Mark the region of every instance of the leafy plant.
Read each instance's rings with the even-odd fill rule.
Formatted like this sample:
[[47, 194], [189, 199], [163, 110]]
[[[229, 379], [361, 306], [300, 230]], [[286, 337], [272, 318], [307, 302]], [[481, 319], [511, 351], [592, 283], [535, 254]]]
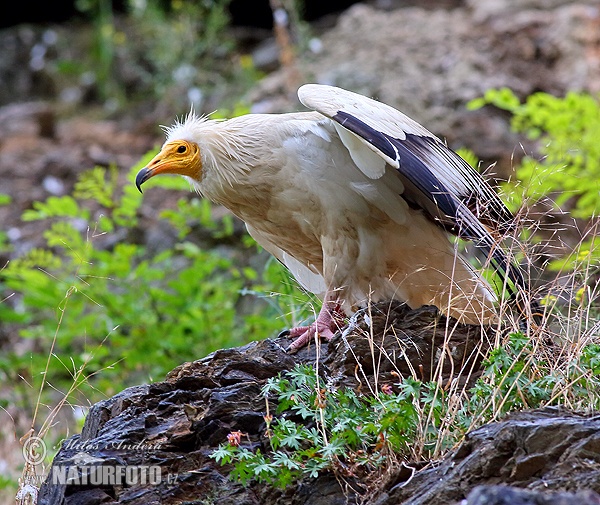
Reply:
[[[10, 261], [0, 272], [0, 292], [11, 299], [0, 305], [0, 317], [17, 331], [20, 338], [30, 342], [27, 353], [8, 351], [0, 359], [0, 375], [5, 383], [16, 385], [9, 403], [28, 398], [31, 392], [28, 385], [47, 380], [59, 391], [69, 391], [76, 375], [80, 401], [98, 401], [98, 393], [110, 395], [129, 385], [161, 377], [172, 368], [183, 361], [203, 356], [218, 348], [232, 346], [273, 333], [289, 323], [287, 312], [280, 310], [274, 297], [267, 303], [253, 295], [257, 292], [277, 292], [276, 286], [243, 261], [244, 249], [252, 251], [256, 246], [248, 240], [236, 247], [224, 246], [226, 251], [204, 247], [196, 237], [200, 229], [210, 238], [211, 246], [235, 241], [232, 219], [213, 220], [210, 204], [195, 197], [180, 200], [176, 210], [164, 210], [164, 218], [178, 238], [172, 246], [160, 251], [150, 251], [147, 246], [131, 241], [139, 224], [140, 195], [133, 184], [120, 185], [117, 170], [97, 167], [81, 175], [73, 195], [49, 198], [23, 213], [24, 221], [38, 220], [48, 224], [43, 236], [46, 244]], [[269, 276], [287, 277], [286, 273], [274, 263], [269, 266]], [[306, 300], [302, 292], [290, 282], [289, 295]], [[132, 168], [129, 179], [149, 160], [149, 155]], [[170, 187], [181, 185], [180, 179], [164, 178], [164, 184]], [[241, 311], [242, 297], [252, 297], [254, 301]], [[51, 352], [48, 372], [40, 375], [45, 368], [48, 348]], [[76, 374], [85, 365], [85, 374]]]
[[580, 351], [569, 356], [542, 355], [541, 347], [521, 333], [512, 333], [504, 344], [494, 349], [484, 363], [484, 373], [472, 388], [451, 401], [448, 392], [436, 382], [425, 383], [406, 376], [399, 384], [383, 386], [375, 395], [361, 395], [351, 389], [333, 389], [313, 366], [299, 365], [282, 376], [268, 380], [262, 392], [268, 402], [274, 395], [277, 402], [276, 417], [270, 416], [268, 403], [265, 417], [268, 446], [248, 440], [245, 444], [242, 433], [229, 434], [228, 442], [220, 445], [210, 456], [223, 465], [232, 464], [230, 478], [246, 484], [253, 480], [282, 488], [303, 477], [313, 478], [326, 471], [333, 471], [344, 477], [362, 477], [362, 482], [369, 482], [368, 477], [384, 471], [399, 460], [428, 460], [438, 458], [462, 440], [466, 432], [515, 410], [553, 405], [562, 405], [594, 411], [600, 408], [600, 397], [592, 392], [600, 389], [600, 345], [593, 343], [586, 344]]
[[420, 397], [420, 383], [411, 379], [405, 381], [400, 393], [394, 394], [381, 393], [373, 397], [361, 396], [351, 389], [329, 390], [323, 379], [316, 374], [315, 368], [309, 365], [298, 365], [283, 377], [270, 379], [262, 390], [266, 398], [274, 394], [278, 401], [277, 413], [282, 415], [275, 419], [265, 415], [270, 452], [263, 454], [260, 449], [253, 451], [235, 442], [220, 446], [211, 456], [222, 464], [236, 462], [231, 477], [245, 483], [253, 479], [280, 487], [284, 487], [302, 477], [316, 477], [320, 472], [333, 468], [347, 475], [358, 475], [373, 471], [384, 463], [386, 454], [391, 450], [401, 453], [407, 453], [410, 441], [414, 436], [418, 419], [418, 414], [413, 402]]
[[483, 98], [472, 101], [469, 107], [476, 108], [489, 103], [512, 113], [511, 124], [514, 131], [526, 133], [529, 138], [539, 141], [540, 160], [527, 156], [517, 170], [517, 178], [524, 183], [528, 196], [535, 200], [552, 195], [557, 205], [561, 207], [571, 200], [573, 204], [571, 212], [574, 217], [587, 219], [594, 215], [600, 207], [600, 146], [597, 140], [600, 136], [600, 104], [597, 98], [585, 93], [569, 92], [562, 98], [541, 92], [531, 94], [522, 104], [511, 90], [505, 88], [498, 90], [488, 90]]
[[[527, 199], [528, 206], [541, 200], [554, 202], [555, 207], [562, 211], [567, 211], [574, 217], [591, 223], [588, 239], [579, 244], [573, 253], [549, 265], [556, 270], [573, 270], [584, 264], [596, 264], [600, 258], [595, 230], [597, 213], [600, 206], [600, 123], [600, 103], [598, 98], [585, 93], [569, 92], [563, 97], [556, 97], [547, 93], [540, 92], [529, 95], [523, 103], [509, 88], [488, 90], [483, 97], [474, 100], [468, 105], [473, 110], [489, 104], [512, 113], [511, 126], [514, 131], [524, 133], [531, 139], [536, 140], [540, 158], [526, 155], [515, 171], [517, 182], [523, 189], [523, 197]], [[508, 192], [518, 196], [521, 192], [515, 190], [515, 185], [510, 185]]]

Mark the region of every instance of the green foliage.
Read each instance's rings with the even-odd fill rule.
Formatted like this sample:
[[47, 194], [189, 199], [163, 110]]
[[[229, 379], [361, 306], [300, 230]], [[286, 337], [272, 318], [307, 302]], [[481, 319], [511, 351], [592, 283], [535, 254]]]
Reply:
[[126, 102], [160, 97], [162, 103], [171, 103], [174, 108], [189, 107], [190, 101], [200, 110], [212, 93], [217, 92], [220, 106], [227, 105], [227, 96], [242, 96], [263, 74], [256, 69], [251, 56], [241, 54], [236, 50], [235, 39], [229, 29], [229, 0], [203, 0], [199, 1], [181, 0], [129, 0], [117, 11], [109, 0], [76, 0], [75, 5], [91, 22], [91, 35], [85, 34], [85, 52], [78, 57], [71, 49], [63, 52], [73, 59], [56, 60], [50, 70], [66, 85], [79, 85], [83, 81], [96, 98], [103, 102], [109, 111], [113, 111]]
[[479, 164], [479, 160], [475, 153], [469, 149], [465, 148], [456, 149], [456, 153], [462, 158], [470, 165], [477, 170]]
[[[8, 251], [9, 248], [6, 231], [0, 230], [0, 252], [4, 251]], [[12, 200], [9, 195], [0, 193], [0, 206], [2, 206], [10, 204]], [[0, 265], [0, 272], [3, 266], [4, 265]]]
[[17, 484], [14, 479], [6, 475], [0, 475], [0, 491], [10, 491], [10, 498], [13, 498], [16, 493], [17, 489]]
[[600, 121], [600, 104], [597, 98], [583, 93], [568, 92], [564, 99], [540, 92], [532, 94], [522, 104], [512, 91], [505, 88], [498, 90], [489, 90], [483, 98], [472, 101], [469, 107], [476, 108], [486, 104], [491, 104], [508, 111], [512, 114], [511, 124], [514, 131], [527, 133], [528, 137], [539, 141], [540, 161], [527, 156], [517, 170], [517, 178], [524, 183], [528, 196], [535, 200], [552, 195], [559, 208], [571, 200], [573, 204], [572, 213], [574, 217], [589, 218], [596, 214], [600, 206]]
[[[15, 385], [7, 401], [13, 403], [21, 400], [30, 405], [38, 384], [45, 378], [58, 391], [67, 392], [77, 380], [82, 398], [92, 402], [115, 393], [129, 385], [161, 377], [180, 362], [201, 357], [218, 348], [234, 346], [271, 334], [293, 323], [272, 296], [267, 304], [253, 295], [261, 290], [274, 291], [275, 285], [243, 261], [244, 246], [228, 247], [227, 255], [217, 249], [202, 247], [196, 236], [206, 236], [211, 246], [236, 242], [231, 216], [215, 222], [209, 203], [196, 197], [179, 199], [176, 210], [165, 210], [163, 218], [178, 238], [173, 248], [156, 251], [134, 241], [139, 232], [139, 210], [142, 198], [132, 182], [122, 186], [116, 169], [97, 167], [82, 174], [72, 195], [48, 198], [45, 202], [36, 202], [21, 217], [26, 221], [38, 220], [46, 225], [43, 237], [45, 244], [11, 260], [0, 272], [0, 318], [24, 339], [31, 341], [28, 353], [5, 352], [0, 358], [0, 375], [3, 383]], [[270, 264], [267, 275], [288, 278], [288, 274], [275, 264]], [[162, 178], [166, 187], [188, 185], [180, 178]], [[128, 175], [129, 182], [153, 154], [149, 153]], [[293, 297], [307, 299], [296, 286], [287, 288]], [[52, 352], [48, 372], [44, 374], [48, 352]], [[254, 242], [246, 241], [246, 249], [255, 250]], [[241, 303], [247, 297], [253, 297], [253, 303]], [[153, 180], [148, 186], [161, 184]]]
[[[534, 202], [544, 199], [553, 202], [557, 208], [570, 212], [573, 217], [588, 220], [596, 218], [600, 204], [600, 108], [599, 98], [583, 93], [568, 92], [563, 98], [540, 92], [532, 94], [522, 103], [510, 89], [488, 90], [483, 97], [472, 101], [469, 106], [474, 109], [490, 104], [512, 113], [511, 124], [513, 131], [524, 133], [530, 138], [538, 141], [539, 159], [527, 155], [516, 169], [516, 175], [525, 192], [523, 196]], [[592, 238], [582, 243], [572, 255], [552, 263], [550, 268], [574, 270], [582, 265], [597, 264], [600, 259], [600, 253], [594, 232]], [[514, 196], [519, 194], [512, 185], [511, 192]]]
[[472, 390], [470, 399], [463, 413], [464, 428], [468, 428], [473, 425], [474, 419], [478, 419], [479, 423], [495, 419], [511, 411], [529, 408], [535, 408], [551, 405], [561, 405], [594, 411], [600, 408], [600, 397], [595, 393], [600, 387], [600, 348], [598, 344], [590, 343], [584, 346], [581, 351], [568, 359], [551, 355], [552, 350], [544, 349], [540, 342], [519, 333], [509, 335], [508, 342], [492, 351], [484, 363], [485, 371]]
[[374, 395], [361, 395], [350, 389], [331, 389], [326, 378], [319, 377], [312, 366], [298, 365], [284, 375], [268, 380], [262, 391], [266, 399], [276, 396], [278, 417], [265, 416], [269, 446], [266, 450], [254, 444], [244, 444], [240, 432], [217, 448], [210, 456], [223, 465], [232, 464], [230, 478], [246, 484], [253, 479], [283, 488], [303, 477], [312, 478], [325, 471], [334, 471], [341, 474], [364, 477], [389, 465], [397, 458], [415, 458], [415, 447], [422, 447], [421, 458], [430, 459], [460, 442], [467, 431], [515, 410], [553, 405], [585, 406], [592, 410], [600, 409], [600, 398], [594, 392], [600, 389], [600, 345], [594, 344], [586, 345], [578, 357], [557, 367], [551, 356], [541, 357], [534, 341], [519, 333], [513, 333], [503, 345], [493, 350], [484, 363], [484, 373], [471, 390], [462, 395], [458, 408], [449, 401], [449, 393], [434, 382], [424, 383], [408, 377], [394, 387], [388, 386]]
[[316, 477], [322, 471], [335, 468], [362, 474], [374, 470], [384, 462], [386, 451], [391, 449], [399, 453], [407, 453], [417, 425], [418, 414], [414, 404], [415, 398], [419, 399], [421, 384], [408, 378], [400, 393], [394, 394], [381, 393], [376, 396], [361, 396], [350, 389], [328, 390], [324, 380], [316, 375], [314, 368], [308, 365], [298, 365], [284, 376], [270, 379], [262, 390], [265, 398], [275, 395], [278, 401], [277, 413], [283, 415], [272, 420], [266, 415], [270, 452], [264, 455], [259, 449], [254, 451], [236, 444], [221, 445], [211, 456], [222, 464], [236, 462], [231, 477], [246, 484], [252, 478], [281, 488], [302, 477]]
[[211, 68], [206, 74], [206, 78], [215, 79], [224, 66], [233, 47], [233, 40], [226, 30], [229, 20], [227, 8], [230, 0], [206, 0], [198, 2], [186, 1], [173, 1], [166, 4], [157, 0], [149, 0], [145, 2], [130, 2], [130, 19], [134, 24], [134, 30], [140, 42], [146, 63], [151, 66], [150, 76], [154, 79], [155, 91], [162, 94], [173, 81], [186, 87], [210, 84], [195, 68]]
[[107, 99], [114, 93], [118, 92], [119, 88], [116, 83], [112, 78], [113, 62], [116, 50], [116, 44], [115, 39], [116, 33], [111, 0], [76, 0], [75, 5], [80, 11], [90, 15], [94, 23], [94, 35], [90, 55], [92, 61], [90, 62], [99, 92], [103, 99]]

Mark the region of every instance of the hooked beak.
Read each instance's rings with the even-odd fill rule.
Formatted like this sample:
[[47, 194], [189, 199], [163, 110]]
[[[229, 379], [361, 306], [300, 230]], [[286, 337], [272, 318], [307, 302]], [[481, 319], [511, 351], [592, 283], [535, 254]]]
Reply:
[[175, 174], [190, 177], [199, 181], [202, 166], [198, 144], [184, 140], [176, 140], [165, 144], [157, 155], [149, 162], [147, 166], [141, 169], [136, 176], [135, 183], [138, 190], [142, 193], [141, 185], [149, 179], [157, 175], [164, 174]]
[[147, 180], [152, 177], [152, 173], [150, 169], [146, 167], [140, 170], [137, 175], [135, 181], [136, 186], [140, 193], [143, 193], [141, 187], [142, 184]]

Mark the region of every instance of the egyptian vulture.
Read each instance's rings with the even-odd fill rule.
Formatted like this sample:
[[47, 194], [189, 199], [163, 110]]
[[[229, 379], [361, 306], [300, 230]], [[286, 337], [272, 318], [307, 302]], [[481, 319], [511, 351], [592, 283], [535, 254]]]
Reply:
[[281, 114], [250, 114], [223, 121], [199, 117], [192, 112], [166, 130], [167, 138], [161, 150], [136, 177], [137, 187], [158, 174], [179, 174], [186, 177], [200, 194], [227, 208], [246, 223], [249, 233], [260, 245], [285, 265], [304, 288], [322, 297], [323, 303], [315, 322], [308, 326], [293, 328], [287, 333], [296, 339], [290, 347], [296, 350], [317, 335], [329, 340], [335, 332], [341, 316], [370, 301], [399, 299], [413, 308], [429, 304], [467, 324], [488, 324], [496, 319], [496, 295], [486, 280], [457, 251], [456, 244], [449, 240], [451, 234], [471, 241], [487, 256], [491, 264], [510, 281], [508, 286], [527, 289], [522, 273], [498, 245], [498, 238], [513, 224], [512, 215], [482, 176], [424, 127], [388, 105], [342, 89], [325, 85], [305, 84], [297, 91], [301, 103], [313, 111]]

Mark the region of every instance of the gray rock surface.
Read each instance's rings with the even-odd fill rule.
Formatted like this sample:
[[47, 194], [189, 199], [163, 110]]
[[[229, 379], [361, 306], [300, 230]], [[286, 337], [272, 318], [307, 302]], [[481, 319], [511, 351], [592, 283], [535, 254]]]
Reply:
[[[397, 487], [377, 501], [377, 505], [401, 503], [408, 505], [443, 504], [458, 503], [468, 495], [467, 504], [482, 503], [482, 496], [486, 496], [490, 503], [536, 504], [557, 503], [553, 501], [559, 492], [580, 493], [580, 505], [598, 503], [600, 487], [600, 416], [585, 417], [555, 408], [548, 408], [543, 410], [516, 413], [499, 422], [487, 425], [470, 433], [458, 449], [439, 464], [418, 472], [407, 485]], [[527, 489], [527, 492], [506, 489], [510, 487]], [[576, 503], [572, 496], [565, 503]], [[499, 486], [503, 486], [494, 490], [488, 486]], [[486, 485], [486, 491], [478, 486]]]

